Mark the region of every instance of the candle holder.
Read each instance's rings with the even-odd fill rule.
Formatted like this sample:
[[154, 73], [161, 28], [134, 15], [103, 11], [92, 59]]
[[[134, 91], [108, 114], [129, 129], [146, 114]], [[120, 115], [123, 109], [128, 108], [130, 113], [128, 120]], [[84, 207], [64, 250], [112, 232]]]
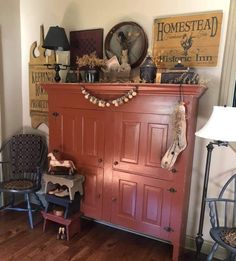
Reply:
[[[59, 51], [66, 51], [70, 50], [70, 46], [65, 32], [64, 28], [57, 26], [54, 26], [50, 27], [44, 41], [43, 48], [51, 50], [54, 50], [54, 52]], [[56, 54], [56, 63], [54, 64], [45, 64], [45, 67], [46, 65], [48, 69], [54, 69], [55, 71], [55, 75], [54, 79], [56, 82], [60, 82], [61, 79], [60, 74], [60, 70], [65, 70], [69, 67], [71, 67], [69, 65], [65, 65], [58, 63], [58, 59]]]
[[60, 82], [61, 80], [60, 74], [60, 70], [68, 70], [66, 69], [70, 67], [70, 65], [65, 65], [57, 63], [54, 64], [45, 64], [43, 65], [47, 66], [48, 69], [52, 69], [55, 70], [55, 76], [54, 78], [55, 82]]

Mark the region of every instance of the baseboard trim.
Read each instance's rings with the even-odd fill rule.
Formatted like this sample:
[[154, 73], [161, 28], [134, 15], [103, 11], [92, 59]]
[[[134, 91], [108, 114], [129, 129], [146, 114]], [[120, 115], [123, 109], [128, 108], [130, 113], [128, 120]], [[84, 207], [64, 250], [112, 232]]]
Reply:
[[[185, 243], [185, 248], [190, 250], [192, 251], [196, 251], [195, 242], [195, 237], [190, 236], [186, 236]], [[209, 254], [214, 243], [210, 241], [204, 240], [204, 241], [201, 252], [207, 255]], [[218, 259], [223, 260], [226, 258], [226, 250], [224, 248], [220, 247], [219, 247], [214, 257]]]

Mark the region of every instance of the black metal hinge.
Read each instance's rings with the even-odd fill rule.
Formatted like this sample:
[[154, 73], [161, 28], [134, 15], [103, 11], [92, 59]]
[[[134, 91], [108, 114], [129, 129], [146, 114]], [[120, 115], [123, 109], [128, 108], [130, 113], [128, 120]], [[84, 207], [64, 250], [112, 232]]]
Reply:
[[174, 232], [174, 231], [170, 226], [168, 227], [164, 227], [164, 230], [168, 232]]
[[58, 112], [54, 112], [51, 114], [55, 117], [59, 116], [59, 113]]

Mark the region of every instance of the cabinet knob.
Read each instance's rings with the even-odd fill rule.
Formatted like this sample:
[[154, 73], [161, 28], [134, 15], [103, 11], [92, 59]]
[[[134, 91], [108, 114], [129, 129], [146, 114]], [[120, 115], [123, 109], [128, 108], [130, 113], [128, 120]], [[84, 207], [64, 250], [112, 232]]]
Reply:
[[116, 197], [112, 197], [112, 201], [114, 202], [118, 199]]
[[173, 228], [169, 227], [164, 227], [164, 230], [168, 232], [173, 232], [174, 231]]
[[178, 171], [174, 168], [172, 169], [171, 170], [172, 173], [176, 173]]
[[113, 163], [115, 166], [119, 164], [118, 161], [116, 161]]
[[99, 158], [98, 161], [98, 163], [101, 163], [103, 161], [102, 158]]
[[166, 190], [170, 191], [168, 192], [174, 193], [178, 191], [174, 188], [172, 187]]

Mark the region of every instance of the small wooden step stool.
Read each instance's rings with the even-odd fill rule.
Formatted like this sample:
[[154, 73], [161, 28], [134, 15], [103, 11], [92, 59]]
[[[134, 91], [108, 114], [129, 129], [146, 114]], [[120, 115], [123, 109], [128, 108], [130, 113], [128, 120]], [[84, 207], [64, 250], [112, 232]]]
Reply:
[[[44, 174], [43, 178], [45, 182], [45, 199], [48, 203], [46, 209], [42, 213], [44, 219], [43, 228], [44, 232], [49, 221], [51, 221], [66, 226], [66, 235], [68, 241], [75, 234], [80, 232], [80, 219], [81, 215], [80, 208], [80, 198], [83, 193], [83, 188], [84, 176], [77, 174], [72, 176], [66, 175], [60, 175]], [[58, 184], [62, 186], [66, 186], [69, 191], [69, 196], [64, 197], [60, 197], [51, 194], [47, 194], [49, 185], [50, 182], [53, 185]], [[55, 205], [64, 207], [64, 216], [58, 216], [53, 214], [53, 206]]]
[[55, 215], [51, 213], [47, 213], [44, 211], [40, 212], [42, 213], [44, 219], [43, 228], [43, 232], [45, 232], [46, 227], [48, 223], [48, 221], [52, 221], [53, 222], [58, 223], [65, 226], [66, 228], [66, 234], [68, 242], [75, 234], [76, 234], [80, 232], [80, 220], [81, 214], [79, 211], [70, 218], [66, 219], [64, 217], [60, 217]]
[[83, 195], [83, 188], [84, 176], [79, 174], [76, 174], [72, 176], [66, 175], [59, 175], [45, 174], [44, 173], [43, 178], [45, 182], [45, 193], [49, 192], [48, 191], [48, 184], [50, 183], [54, 184], [58, 184], [62, 186], [65, 185], [69, 190], [69, 195], [71, 200], [75, 199], [74, 198], [75, 193], [78, 191], [80, 192], [80, 195]]
[[64, 218], [68, 218], [78, 211], [80, 211], [80, 198], [81, 200], [80, 193], [78, 192], [76, 192], [73, 200], [71, 200], [69, 196], [64, 197], [60, 197], [53, 195], [47, 194], [45, 195], [45, 199], [47, 202], [48, 203], [46, 209], [45, 207], [45, 212], [48, 213], [48, 212], [52, 212], [54, 204], [55, 205], [61, 206], [65, 208], [64, 214]]

